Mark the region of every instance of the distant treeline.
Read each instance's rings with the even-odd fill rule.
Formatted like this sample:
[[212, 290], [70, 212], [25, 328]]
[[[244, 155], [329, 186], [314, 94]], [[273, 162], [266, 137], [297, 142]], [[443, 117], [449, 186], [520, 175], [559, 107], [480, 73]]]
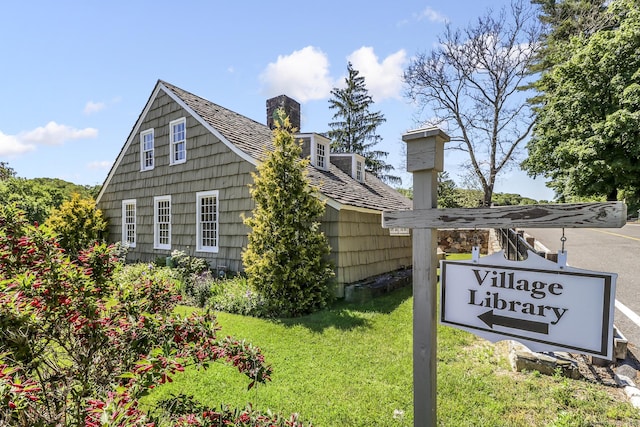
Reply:
[[52, 211], [71, 198], [75, 192], [83, 198], [95, 199], [101, 186], [83, 186], [55, 178], [39, 178], [29, 179], [17, 177], [12, 173], [3, 175], [0, 179], [0, 204], [5, 205], [15, 203], [26, 212], [27, 217], [30, 222], [37, 222], [41, 224], [47, 219]]

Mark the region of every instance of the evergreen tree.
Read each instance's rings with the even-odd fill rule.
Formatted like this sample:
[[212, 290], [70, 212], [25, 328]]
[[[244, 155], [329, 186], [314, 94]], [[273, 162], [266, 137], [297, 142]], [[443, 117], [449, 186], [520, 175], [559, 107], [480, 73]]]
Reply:
[[274, 149], [257, 168], [250, 191], [256, 205], [250, 217], [243, 220], [251, 229], [248, 236], [248, 244], [242, 255], [249, 284], [265, 297], [273, 314], [279, 316], [299, 316], [325, 307], [333, 295], [329, 280], [335, 275], [326, 258], [330, 251], [326, 237], [320, 229], [320, 219], [324, 212], [324, 205], [313, 193], [317, 190], [310, 186], [305, 170], [309, 160], [301, 158], [301, 146], [293, 136], [289, 120], [280, 109], [274, 132]]
[[571, 53], [567, 48], [572, 37], [587, 37], [614, 24], [613, 17], [606, 13], [608, 0], [532, 0], [533, 4], [539, 5], [540, 11], [539, 19], [545, 25], [545, 31], [541, 38], [541, 44], [537, 63], [532, 66], [532, 71], [536, 72], [547, 70], [562, 61], [566, 60]]
[[438, 175], [438, 184], [437, 191], [438, 195], [437, 200], [437, 208], [457, 208], [461, 207], [459, 200], [458, 200], [456, 191], [457, 187], [453, 179], [452, 180], [447, 172], [440, 172]]
[[376, 133], [378, 126], [386, 121], [382, 113], [369, 111], [374, 101], [365, 87], [365, 79], [349, 62], [347, 67], [348, 75], [345, 79], [346, 88], [333, 88], [331, 92], [333, 98], [329, 99], [330, 109], [336, 110], [333, 116], [333, 122], [329, 123], [331, 129], [327, 134], [332, 141], [332, 151], [340, 153], [354, 153], [362, 155], [365, 159], [365, 166], [366, 170], [389, 184], [401, 184], [400, 177], [389, 174], [394, 170], [393, 166], [386, 163], [383, 159], [388, 156], [388, 152], [381, 151], [374, 148], [381, 140], [381, 136]]

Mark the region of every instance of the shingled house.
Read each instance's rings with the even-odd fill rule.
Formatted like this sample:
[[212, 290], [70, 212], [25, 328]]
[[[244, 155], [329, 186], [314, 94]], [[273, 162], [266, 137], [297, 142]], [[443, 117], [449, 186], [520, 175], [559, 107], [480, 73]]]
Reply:
[[[109, 222], [108, 237], [110, 242], [120, 241], [130, 243], [129, 260], [147, 261], [170, 255], [172, 250], [178, 249], [207, 260], [212, 268], [242, 271], [241, 253], [247, 242], [248, 227], [243, 224], [241, 214], [250, 215], [254, 205], [247, 186], [252, 182], [251, 174], [272, 144], [272, 132], [268, 124], [259, 123], [163, 81], [158, 81], [110, 171], [97, 198], [97, 204]], [[338, 285], [338, 295], [342, 296], [344, 284], [411, 265], [411, 240], [407, 233], [381, 228], [381, 212], [387, 210], [411, 209], [411, 201], [364, 170], [364, 158], [355, 154], [330, 154], [330, 140], [316, 133], [301, 133], [296, 136], [303, 140], [303, 155], [310, 156], [309, 180], [320, 189], [319, 197], [326, 201], [326, 212], [322, 220], [322, 229], [328, 237]], [[285, 95], [267, 100], [267, 123], [276, 108], [283, 107], [288, 113], [294, 126], [300, 129], [300, 105]]]

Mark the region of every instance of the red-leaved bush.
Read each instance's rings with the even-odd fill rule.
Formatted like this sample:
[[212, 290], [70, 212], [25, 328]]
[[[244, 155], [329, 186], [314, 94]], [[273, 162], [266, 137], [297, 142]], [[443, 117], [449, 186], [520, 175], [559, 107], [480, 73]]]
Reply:
[[23, 213], [11, 206], [0, 207], [0, 426], [90, 426], [94, 427], [137, 426], [302, 426], [295, 415], [288, 418], [256, 412], [250, 406], [242, 410], [224, 407], [214, 410], [203, 406], [184, 396], [167, 406], [161, 415], [147, 413], [140, 408], [139, 399], [155, 387], [166, 382], [190, 365], [207, 368], [211, 362], [222, 361], [231, 364], [249, 378], [249, 387], [269, 381], [272, 370], [265, 362], [260, 350], [248, 343], [227, 337], [219, 338], [216, 317], [210, 312], [183, 317], [174, 314], [173, 309], [180, 299], [173, 284], [145, 275], [135, 282], [122, 285], [112, 282], [111, 276], [118, 263], [109, 246], [97, 245], [81, 252], [72, 261], [53, 239], [25, 220]]

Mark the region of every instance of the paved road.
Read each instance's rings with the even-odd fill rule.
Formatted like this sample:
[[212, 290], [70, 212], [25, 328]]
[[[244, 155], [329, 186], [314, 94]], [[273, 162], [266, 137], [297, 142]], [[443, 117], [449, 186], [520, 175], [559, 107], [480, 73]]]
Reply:
[[[615, 325], [636, 348], [640, 346], [640, 288], [640, 225], [634, 224], [627, 224], [623, 228], [611, 229], [565, 229], [566, 240], [565, 245], [568, 256], [567, 263], [572, 266], [595, 271], [618, 273], [616, 291], [616, 307], [614, 319]], [[557, 252], [561, 246], [562, 229], [530, 229], [526, 231], [553, 252]]]

